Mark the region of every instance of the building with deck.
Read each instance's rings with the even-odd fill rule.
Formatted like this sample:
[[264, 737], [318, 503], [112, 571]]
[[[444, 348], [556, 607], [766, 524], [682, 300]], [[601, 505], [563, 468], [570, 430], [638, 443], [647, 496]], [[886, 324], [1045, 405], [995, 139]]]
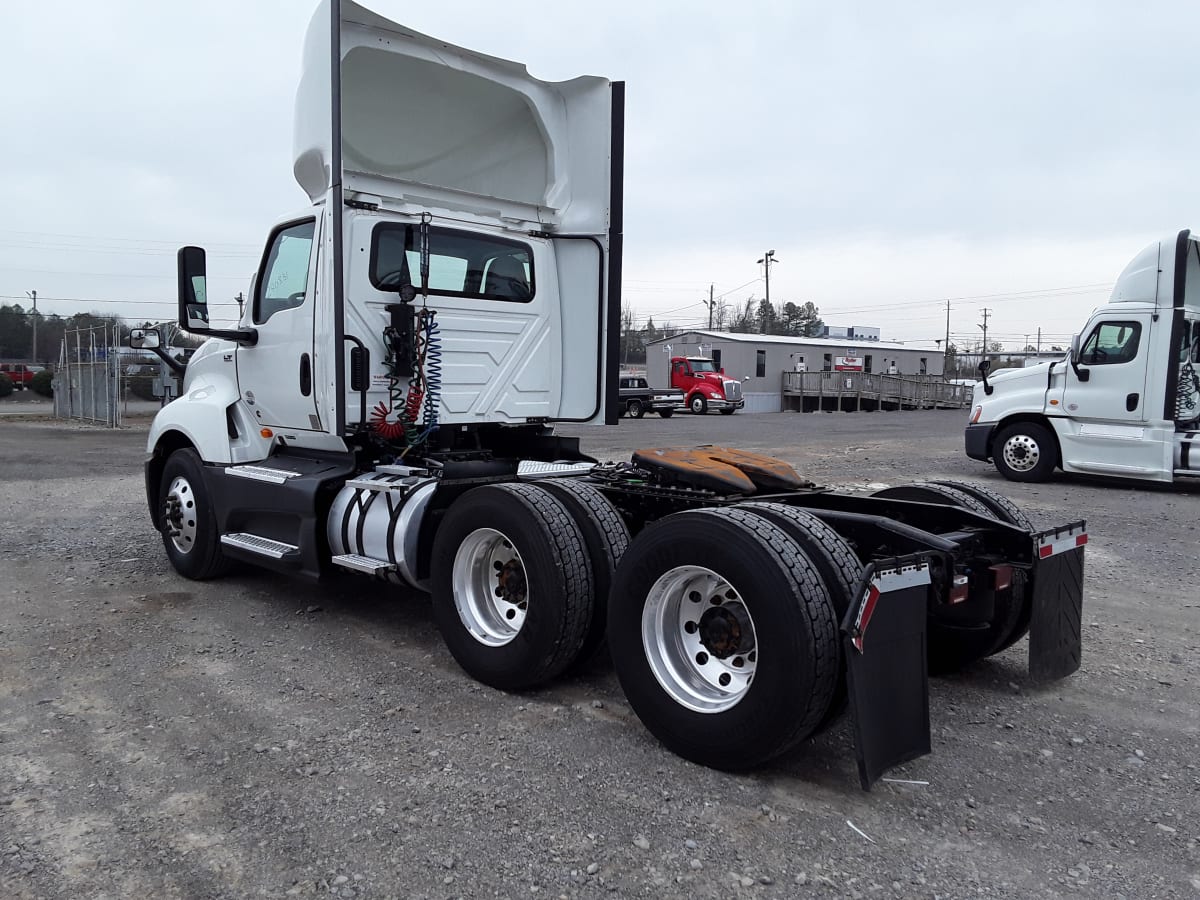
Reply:
[[[742, 380], [747, 412], [776, 412], [790, 408], [809, 408], [806, 396], [820, 397], [818, 408], [841, 387], [840, 408], [888, 408], [894, 395], [896, 405], [905, 406], [918, 389], [902, 389], [898, 378], [921, 384], [941, 384], [944, 362], [944, 351], [875, 339], [866, 340], [800, 337], [693, 330], [647, 343], [647, 376], [652, 387], [669, 387], [669, 360], [675, 356], [707, 356], [729, 376]], [[860, 376], [889, 376], [888, 380], [859, 378], [867, 390], [866, 403], [846, 407], [847, 379], [853, 385]], [[817, 377], [791, 377], [806, 373]], [[857, 401], [859, 391], [854, 389], [853, 396]]]

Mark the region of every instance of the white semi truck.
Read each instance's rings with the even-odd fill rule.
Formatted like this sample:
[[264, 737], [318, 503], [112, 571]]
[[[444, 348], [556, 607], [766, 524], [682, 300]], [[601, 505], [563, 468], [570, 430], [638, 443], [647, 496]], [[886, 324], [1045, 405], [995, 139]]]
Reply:
[[[981, 488], [929, 483], [894, 488], [874, 497], [844, 496], [816, 486], [780, 461], [727, 448], [645, 449], [623, 462], [598, 463], [554, 430], [558, 422], [617, 425], [624, 84], [590, 76], [554, 84], [532, 78], [523, 67], [417, 34], [346, 0], [323, 0], [309, 28], [296, 107], [294, 174], [312, 203], [271, 229], [242, 319], [230, 330], [210, 327], [203, 249], [185, 246], [178, 255], [180, 325], [209, 339], [186, 366], [183, 394], [155, 417], [145, 469], [149, 509], [171, 564], [186, 578], [210, 579], [238, 561], [309, 578], [366, 576], [431, 593], [433, 616], [454, 658], [476, 679], [504, 690], [530, 689], [564, 673], [607, 641], [620, 682], [639, 718], [671, 749], [704, 765], [743, 769], [773, 759], [852, 708], [861, 780], [866, 787], [887, 767], [929, 751], [927, 668], [953, 670], [1029, 637], [1029, 663], [1035, 679], [1061, 678], [1079, 667], [1084, 527], [1081, 521], [1038, 532], [1012, 503]], [[137, 331], [131, 343], [153, 349], [161, 336]]]
[[966, 455], [982, 461], [992, 459], [1002, 475], [1015, 481], [1042, 481], [1056, 470], [1164, 482], [1200, 476], [1200, 236], [1184, 230], [1147, 247], [1128, 264], [1115, 284], [1109, 303], [1095, 310], [1063, 359], [1016, 370], [1001, 371], [989, 378], [986, 365], [981, 368], [983, 380], [975, 386], [973, 406], [965, 436]]

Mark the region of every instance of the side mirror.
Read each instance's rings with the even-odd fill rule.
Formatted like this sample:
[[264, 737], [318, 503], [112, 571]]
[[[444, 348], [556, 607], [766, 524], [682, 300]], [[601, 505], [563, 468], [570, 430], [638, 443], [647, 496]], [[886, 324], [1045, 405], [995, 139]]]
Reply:
[[210, 329], [206, 289], [206, 259], [205, 252], [201, 247], [187, 246], [180, 249], [177, 256], [178, 283], [179, 325], [186, 330], [202, 333]]
[[718, 369], [718, 374], [724, 375], [725, 371], [723, 367], [722, 367]]
[[994, 387], [988, 383], [987, 376], [992, 364], [991, 360], [985, 358], [978, 364], [978, 371], [984, 387], [984, 393], [989, 396], [993, 393]]
[[159, 348], [161, 340], [159, 333], [156, 329], [150, 329], [138, 328], [131, 331], [129, 339], [131, 349], [146, 349], [151, 350]]
[[1069, 353], [1069, 363], [1076, 376], [1080, 382], [1087, 382], [1090, 378], [1090, 370], [1079, 368], [1081, 337], [1079, 333], [1072, 336]]

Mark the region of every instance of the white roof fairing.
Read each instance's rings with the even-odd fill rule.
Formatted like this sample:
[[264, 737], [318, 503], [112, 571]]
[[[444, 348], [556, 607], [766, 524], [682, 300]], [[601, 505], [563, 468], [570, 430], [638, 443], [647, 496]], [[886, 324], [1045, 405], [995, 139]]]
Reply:
[[[475, 210], [485, 214], [538, 222], [547, 227], [596, 234], [608, 230], [611, 83], [605, 78], [583, 77], [555, 84], [532, 78], [524, 65], [466, 50], [404, 28], [348, 0], [341, 3], [341, 90], [343, 189], [389, 198]], [[309, 26], [296, 102], [293, 173], [312, 201], [319, 201], [330, 187], [332, 159], [330, 33], [330, 0], [322, 0]]]

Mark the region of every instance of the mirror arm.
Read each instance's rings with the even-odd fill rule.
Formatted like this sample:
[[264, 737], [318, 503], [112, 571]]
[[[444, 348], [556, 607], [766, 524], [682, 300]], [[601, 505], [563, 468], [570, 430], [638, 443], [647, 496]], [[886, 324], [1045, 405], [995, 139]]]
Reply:
[[212, 337], [234, 341], [244, 346], [256, 346], [258, 338], [258, 331], [252, 327], [233, 330], [209, 329], [184, 329], [193, 334], [206, 337]]
[[985, 359], [980, 362], [978, 368], [984, 388], [985, 395], [990, 396], [994, 391], [994, 387], [988, 381], [987, 375], [992, 363], [990, 360]]
[[160, 346], [149, 349], [157, 356], [177, 375], [182, 378], [186, 370], [186, 362], [181, 362], [175, 359], [168, 354], [165, 349]]
[[1080, 368], [1073, 354], [1070, 356], [1070, 365], [1077, 378], [1081, 382], [1087, 382], [1090, 378], [1090, 370]]

